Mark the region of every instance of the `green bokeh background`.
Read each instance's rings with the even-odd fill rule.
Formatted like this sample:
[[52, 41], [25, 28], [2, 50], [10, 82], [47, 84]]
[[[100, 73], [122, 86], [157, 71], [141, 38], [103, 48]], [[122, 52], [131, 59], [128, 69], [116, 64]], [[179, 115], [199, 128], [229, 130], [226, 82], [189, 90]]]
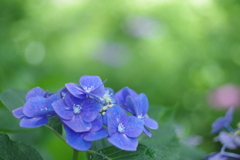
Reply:
[[[148, 97], [151, 105], [160, 105], [168, 107], [177, 106], [176, 122], [184, 127], [186, 135], [203, 135], [203, 141], [199, 148], [207, 152], [217, 151], [221, 146], [217, 143], [213, 143], [212, 139], [215, 135], [210, 135], [211, 124], [216, 118], [223, 115], [225, 111], [210, 107], [206, 100], [206, 96], [210, 90], [219, 86], [230, 83], [238, 85], [240, 81], [240, 0], [131, 0], [93, 1], [81, 0], [21, 0], [1, 0], [0, 7], [0, 91], [10, 88], [29, 90], [34, 87], [39, 86], [52, 92], [56, 91], [66, 83], [71, 82], [78, 83], [78, 79], [84, 75], [99, 75], [103, 80], [107, 79], [105, 86], [110, 87], [117, 91], [123, 87], [128, 86], [139, 93], [144, 92]], [[34, 142], [24, 134], [12, 135], [13, 138], [25, 137], [25, 141], [37, 146], [46, 159], [68, 159], [72, 153], [71, 149], [49, 131], [44, 129], [28, 134], [33, 138]], [[137, 36], [129, 29], [133, 20], [138, 18], [147, 20], [135, 25], [135, 29], [146, 27], [142, 35]], [[234, 116], [234, 124], [240, 120], [238, 110]], [[149, 22], [151, 27], [144, 25]], [[41, 137], [36, 140], [36, 136]], [[43, 139], [42, 132], [45, 135]]]

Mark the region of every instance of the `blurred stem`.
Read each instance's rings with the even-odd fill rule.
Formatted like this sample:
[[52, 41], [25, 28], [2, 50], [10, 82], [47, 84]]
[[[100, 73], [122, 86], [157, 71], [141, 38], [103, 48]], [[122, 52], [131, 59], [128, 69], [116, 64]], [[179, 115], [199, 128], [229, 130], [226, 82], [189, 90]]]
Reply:
[[46, 125], [44, 125], [44, 126], [54, 132], [59, 138], [65, 142], [66, 142], [63, 136], [62, 138], [62, 135], [61, 135], [52, 128], [50, 126]]
[[78, 159], [78, 155], [79, 151], [74, 149], [72, 150], [74, 150], [73, 155], [73, 156], [72, 160], [77, 160]]

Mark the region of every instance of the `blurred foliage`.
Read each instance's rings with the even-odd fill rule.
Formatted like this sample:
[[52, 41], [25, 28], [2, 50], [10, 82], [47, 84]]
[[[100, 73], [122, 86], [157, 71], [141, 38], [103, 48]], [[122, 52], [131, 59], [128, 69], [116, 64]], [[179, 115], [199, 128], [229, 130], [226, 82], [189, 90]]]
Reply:
[[[152, 0], [146, 1], [140, 0], [104, 1], [70, 0], [38, 0], [34, 1], [26, 0], [19, 1], [15, 0], [1, 0], [0, 11], [0, 91], [10, 88], [14, 88], [28, 90], [34, 87], [39, 86], [52, 92], [56, 91], [68, 82], [78, 83], [79, 77], [83, 75], [98, 75], [104, 80], [108, 80], [104, 85], [112, 88], [116, 91], [127, 85], [139, 93], [143, 92], [148, 96], [150, 104], [155, 105], [173, 106], [178, 103], [176, 114], [176, 122], [184, 127], [185, 134], [190, 135], [196, 134], [204, 136], [203, 143], [199, 147], [207, 152], [215, 151], [219, 149], [218, 143], [213, 143], [212, 138], [216, 135], [210, 135], [211, 123], [218, 117], [224, 115], [225, 110], [219, 110], [210, 107], [205, 98], [211, 89], [229, 83], [240, 85], [240, 34], [240, 0], [168, 0]], [[239, 116], [240, 112], [236, 110], [233, 125], [240, 120]], [[55, 139], [51, 143], [58, 143]]]

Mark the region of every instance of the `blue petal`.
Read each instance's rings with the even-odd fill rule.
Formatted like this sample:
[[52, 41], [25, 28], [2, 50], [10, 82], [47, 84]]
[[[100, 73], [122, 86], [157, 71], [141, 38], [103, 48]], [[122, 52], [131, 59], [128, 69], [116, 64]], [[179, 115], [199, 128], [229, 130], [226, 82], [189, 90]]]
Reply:
[[69, 91], [68, 94], [67, 92], [64, 98], [64, 102], [68, 105], [67, 106], [71, 107], [75, 105], [81, 105], [84, 100], [84, 99], [77, 98], [73, 96]]
[[55, 111], [53, 110], [43, 110], [36, 112], [34, 115], [34, 117], [39, 117], [48, 116], [49, 117], [55, 115]]
[[33, 118], [23, 117], [20, 122], [20, 126], [22, 127], [31, 128], [39, 127], [47, 123], [48, 123], [48, 119], [45, 117], [35, 117]]
[[62, 122], [65, 124], [74, 131], [77, 132], [85, 132], [90, 130], [92, 126], [92, 124], [84, 121], [83, 120], [80, 115], [76, 115], [70, 120], [63, 120], [62, 118]]
[[12, 111], [13, 115], [17, 118], [20, 119], [24, 117], [25, 116], [23, 112], [23, 107], [19, 107], [21, 108], [18, 108]]
[[115, 133], [115, 134], [109, 137], [108, 136], [108, 141], [114, 145], [115, 146], [123, 150], [132, 151], [136, 151], [138, 144], [138, 140], [135, 138], [130, 138], [128, 137], [124, 134], [119, 133]]
[[136, 137], [140, 136], [140, 135], [142, 132], [144, 127], [143, 125], [143, 121], [133, 116], [128, 116], [129, 118], [128, 122], [123, 124], [125, 127], [125, 129], [124, 134], [125, 134], [129, 137], [135, 138]]
[[36, 112], [43, 110], [45, 110], [45, 106], [46, 98], [40, 97], [31, 97], [33, 98], [29, 98], [23, 107], [23, 113], [28, 117], [33, 117]]
[[128, 110], [128, 107], [124, 106], [126, 105], [126, 97], [129, 96], [133, 99], [134, 98], [137, 96], [137, 93], [133, 90], [127, 87], [125, 87], [123, 88], [114, 95], [114, 99], [115, 99], [117, 104], [119, 105], [124, 109]]
[[222, 129], [223, 129], [225, 122], [225, 121], [224, 117], [219, 117], [221, 118], [216, 119], [212, 125], [212, 128], [211, 133], [216, 133]]
[[101, 139], [108, 136], [108, 133], [106, 129], [105, 128], [101, 128], [103, 129], [99, 129], [101, 130], [94, 132], [95, 131], [91, 131], [84, 133], [83, 139], [87, 141], [93, 141]]
[[135, 103], [131, 97], [129, 96], [127, 96], [126, 99], [127, 110], [134, 115], [137, 116], [139, 115], [138, 109]]
[[66, 126], [64, 124], [64, 126], [66, 133], [66, 140], [67, 144], [68, 144], [73, 148], [80, 151], [85, 151], [89, 149], [90, 149], [91, 145], [91, 142], [87, 141], [86, 141], [82, 138], [83, 134], [81, 133], [77, 133], [72, 130]]
[[145, 126], [146, 126], [152, 129], [158, 129], [158, 123], [154, 120], [148, 117], [146, 117], [145, 116], [144, 121]]
[[30, 99], [29, 98], [38, 96], [43, 97], [45, 93], [45, 92], [42, 88], [38, 87], [36, 87], [32, 89], [26, 94], [26, 100]]
[[100, 113], [99, 113], [96, 119], [92, 122], [92, 126], [91, 131], [97, 131], [101, 129], [103, 125], [103, 119]]
[[82, 89], [81, 86], [74, 83], [68, 83], [64, 85], [66, 86], [66, 87], [71, 94], [76, 97], [82, 99], [86, 97], [86, 95]]
[[230, 107], [226, 113], [224, 119], [225, 117], [225, 123], [230, 124], [232, 122], [232, 118], [234, 110], [234, 109], [232, 106], [231, 109]]
[[148, 107], [148, 100], [147, 96], [143, 93], [140, 94], [133, 99], [138, 111], [138, 115], [139, 114], [145, 115], [147, 113], [149, 105]]
[[64, 101], [61, 99], [56, 101], [52, 104], [54, 110], [55, 110], [56, 113], [61, 119], [70, 120], [73, 118], [74, 114], [72, 108], [69, 107], [65, 105]]
[[152, 134], [145, 126], [143, 130], [144, 132], [148, 137], [152, 137]]
[[61, 97], [59, 93], [55, 93], [51, 95], [51, 96], [46, 99], [46, 106], [48, 110], [53, 110], [52, 105], [52, 103], [60, 99], [61, 99]]
[[82, 86], [84, 90], [88, 93], [91, 93], [100, 97], [102, 97], [104, 95], [105, 91], [105, 89], [102, 81], [100, 77], [96, 76], [82, 76], [79, 81], [79, 82]]
[[[106, 115], [107, 116], [112, 115], [112, 120], [116, 121], [118, 123], [116, 124], [123, 123], [128, 119], [126, 112], [122, 109], [122, 108], [117, 105], [115, 105], [113, 106], [107, 110]], [[109, 118], [108, 116], [107, 120]]]
[[99, 112], [100, 112], [101, 108], [102, 107], [100, 103], [94, 99], [90, 98], [85, 100], [84, 100], [81, 106], [82, 106], [81, 115], [84, 121], [89, 122], [90, 122], [94, 121], [97, 117]]
[[211, 160], [226, 160], [230, 157], [222, 155], [221, 153], [215, 152], [213, 153], [212, 153], [206, 156], [204, 159]]

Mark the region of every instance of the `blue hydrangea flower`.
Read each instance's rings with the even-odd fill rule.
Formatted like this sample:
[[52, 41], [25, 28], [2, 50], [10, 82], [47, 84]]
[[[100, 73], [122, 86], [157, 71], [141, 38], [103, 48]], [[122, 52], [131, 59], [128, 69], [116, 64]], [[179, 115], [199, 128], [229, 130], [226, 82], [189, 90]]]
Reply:
[[90, 96], [91, 97], [102, 97], [104, 95], [105, 91], [105, 89], [102, 80], [97, 76], [82, 76], [79, 81], [80, 85], [73, 83], [68, 83], [65, 85], [69, 92], [74, 96], [78, 98], [83, 99]]
[[137, 137], [142, 133], [143, 129], [143, 122], [139, 119], [133, 116], [129, 115], [127, 115], [125, 111], [120, 107], [117, 105], [112, 106], [114, 107], [109, 108], [104, 116], [107, 116], [107, 124], [109, 137], [108, 135], [108, 141], [117, 147], [123, 150], [134, 151], [135, 151], [138, 145], [138, 142]]
[[127, 96], [130, 96], [133, 100], [138, 94], [136, 92], [128, 87], [125, 87], [120, 90], [114, 95], [114, 99], [116, 100], [116, 104], [123, 108], [124, 109], [128, 111], [129, 111], [129, 107], [128, 109], [126, 101]]
[[38, 87], [31, 89], [26, 95], [26, 102], [23, 107], [18, 108], [12, 111], [13, 114], [16, 118], [21, 119], [20, 124], [21, 127], [32, 128], [38, 127], [48, 123], [48, 119], [47, 117], [53, 116], [55, 113], [52, 107], [52, 103], [57, 100], [60, 99], [60, 95], [57, 93], [53, 94], [49, 94], [39, 87]]
[[142, 93], [138, 95], [134, 98], [129, 97], [131, 96], [127, 96], [126, 101], [128, 107], [130, 112], [139, 119], [142, 120], [145, 126], [144, 129], [144, 133], [150, 137], [153, 135], [151, 133], [146, 127], [148, 127], [152, 129], [157, 129], [158, 127], [158, 123], [154, 120], [150, 118], [149, 117], [147, 114], [149, 106], [148, 105], [148, 100], [146, 95]]
[[112, 107], [115, 103], [115, 101], [113, 97], [114, 93], [114, 91], [110, 88], [105, 88], [105, 93], [101, 98], [100, 96], [100, 101], [102, 105], [102, 108], [100, 112], [103, 116], [106, 112], [107, 110], [107, 109]]
[[212, 123], [212, 128], [211, 133], [216, 133], [218, 132], [225, 127], [228, 127], [231, 122], [232, 122], [232, 118], [233, 112], [234, 110], [232, 106], [226, 113], [224, 117], [221, 117], [214, 121], [213, 125]]
[[94, 121], [97, 117], [101, 109], [101, 104], [96, 100], [92, 98], [90, 98], [80, 99], [73, 96], [68, 92], [65, 92], [65, 94], [64, 98], [57, 101], [52, 104], [55, 111], [58, 116], [59, 116], [63, 123], [76, 132], [85, 132], [90, 130], [92, 126], [90, 122]]

